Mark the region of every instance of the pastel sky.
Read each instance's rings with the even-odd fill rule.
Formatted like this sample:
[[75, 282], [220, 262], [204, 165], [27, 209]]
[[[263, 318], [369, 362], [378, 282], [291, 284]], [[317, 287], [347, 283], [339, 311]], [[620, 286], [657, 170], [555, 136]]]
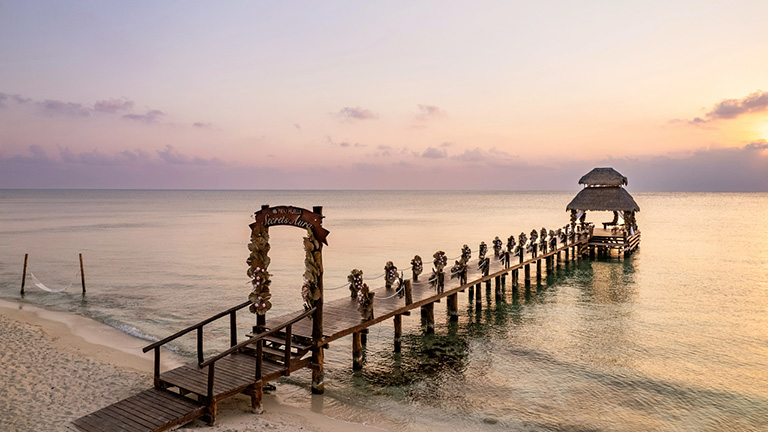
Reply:
[[630, 178], [630, 190], [768, 191], [768, 1], [425, 1], [237, 1], [215, 2], [181, 1], [0, 1], [0, 188], [126, 188], [349, 189], [575, 189], [580, 176], [596, 166], [612, 166]]

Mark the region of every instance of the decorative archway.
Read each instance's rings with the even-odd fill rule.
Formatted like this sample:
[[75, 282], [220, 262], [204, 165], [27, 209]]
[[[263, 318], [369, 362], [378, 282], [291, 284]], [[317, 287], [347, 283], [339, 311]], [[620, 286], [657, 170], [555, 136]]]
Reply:
[[323, 322], [322, 318], [323, 302], [323, 277], [322, 246], [327, 244], [327, 238], [329, 231], [322, 227], [322, 206], [315, 206], [312, 211], [292, 206], [275, 206], [263, 205], [254, 215], [256, 221], [249, 225], [251, 229], [251, 240], [248, 246], [250, 254], [246, 262], [248, 266], [247, 274], [251, 279], [253, 289], [248, 298], [252, 303], [249, 310], [257, 315], [257, 329], [263, 330], [266, 323], [265, 315], [272, 306], [270, 300], [272, 296], [270, 290], [271, 276], [268, 272], [270, 261], [268, 254], [271, 247], [269, 243], [269, 227], [279, 225], [292, 226], [305, 229], [308, 233], [303, 242], [306, 254], [305, 263], [304, 282], [302, 288], [302, 297], [305, 309], [317, 308], [313, 314], [313, 360], [313, 371], [312, 390], [316, 393], [322, 393], [324, 389], [323, 380], [323, 354], [321, 341], [323, 336]]

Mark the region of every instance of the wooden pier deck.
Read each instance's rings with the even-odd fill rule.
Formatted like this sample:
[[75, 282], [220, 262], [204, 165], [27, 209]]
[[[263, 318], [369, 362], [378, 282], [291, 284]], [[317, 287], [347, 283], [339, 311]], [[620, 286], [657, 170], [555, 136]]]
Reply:
[[[79, 432], [114, 431], [164, 431], [201, 417], [211, 424], [215, 421], [218, 401], [239, 393], [250, 394], [254, 411], [260, 411], [263, 385], [302, 368], [322, 369], [323, 346], [348, 335], [353, 335], [353, 368], [362, 367], [362, 337], [369, 327], [394, 318], [397, 350], [401, 330], [402, 316], [417, 308], [421, 308], [429, 330], [434, 328], [434, 303], [446, 298], [449, 315], [458, 319], [458, 293], [470, 289], [475, 290], [477, 306], [480, 307], [482, 283], [488, 288], [494, 283], [498, 297], [507, 276], [511, 275], [513, 291], [521, 284], [528, 286], [533, 278], [541, 279], [543, 270], [549, 273], [562, 262], [577, 260], [586, 252], [592, 235], [592, 228], [559, 244], [552, 250], [537, 254], [536, 248], [520, 257], [513, 257], [509, 267], [490, 255], [491, 264], [486, 274], [478, 269], [478, 260], [473, 260], [468, 268], [467, 284], [446, 275], [444, 288], [440, 293], [424, 279], [420, 282], [405, 281], [402, 297], [395, 288], [375, 290], [374, 317], [366, 321], [361, 320], [356, 299], [347, 297], [322, 304], [322, 335], [313, 337], [314, 323], [308, 319], [318, 308], [267, 318], [265, 326], [239, 343], [234, 312], [248, 306], [250, 302], [241, 304], [146, 347], [144, 351], [155, 350], [155, 387], [75, 420], [69, 428]], [[190, 332], [198, 332], [198, 363], [160, 373], [160, 347]], [[203, 358], [203, 329], [205, 325], [225, 317], [230, 317], [231, 348], [207, 360]], [[531, 275], [531, 266], [535, 267], [535, 276]]]

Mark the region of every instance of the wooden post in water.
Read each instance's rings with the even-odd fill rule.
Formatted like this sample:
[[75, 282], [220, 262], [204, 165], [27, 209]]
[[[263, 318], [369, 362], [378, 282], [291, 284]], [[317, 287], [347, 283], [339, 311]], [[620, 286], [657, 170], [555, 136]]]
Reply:
[[481, 308], [481, 299], [482, 295], [481, 290], [481, 285], [479, 282], [475, 287], [475, 302], [476, 308]]
[[501, 287], [501, 276], [496, 276], [495, 279], [495, 297], [496, 301], [500, 300], [502, 296]]
[[361, 332], [354, 332], [352, 340], [353, 364], [353, 370], [359, 370], [363, 368], [363, 351], [362, 336]]
[[536, 276], [537, 282], [541, 282], [542, 276], [542, 259], [538, 259], [536, 262]]
[[394, 352], [400, 352], [401, 350], [402, 323], [402, 317], [399, 313], [394, 316]]
[[[324, 300], [323, 285], [322, 244], [321, 242], [319, 251], [320, 261], [318, 264], [320, 271], [319, 271], [317, 284], [321, 294], [320, 298], [315, 301], [315, 305], [316, 309], [313, 315], [312, 324], [312, 334], [313, 342], [311, 363], [312, 361], [312, 382], [311, 386], [313, 394], [322, 394], [324, 391], [324, 355], [322, 343], [323, 335], [323, 304]], [[323, 206], [313, 206], [313, 212], [322, 216], [323, 210]]]
[[21, 287], [20, 293], [22, 297], [25, 295], [25, 285], [27, 269], [28, 259], [28, 254], [29, 253], [25, 254], [23, 270], [23, 274], [22, 278]]
[[435, 324], [434, 317], [434, 303], [429, 303], [421, 307], [424, 313], [424, 317], [426, 322], [426, 329], [427, 333], [433, 333]]
[[447, 308], [450, 316], [450, 321], [458, 321], [459, 317], [458, 308], [458, 297], [457, 292], [448, 296], [447, 304]]
[[79, 255], [80, 269], [81, 277], [82, 289], [82, 293], [85, 294], [86, 292], [86, 288], [84, 272], [83, 257], [81, 252]]
[[525, 264], [524, 271], [524, 282], [526, 287], [529, 287], [531, 283], [530, 278], [531, 280], [531, 275], [530, 264]]

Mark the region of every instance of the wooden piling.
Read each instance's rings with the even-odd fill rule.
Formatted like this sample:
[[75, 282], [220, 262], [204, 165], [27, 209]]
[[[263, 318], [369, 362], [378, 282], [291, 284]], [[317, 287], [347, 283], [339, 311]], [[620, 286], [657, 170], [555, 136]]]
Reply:
[[458, 321], [459, 316], [458, 309], [458, 295], [459, 294], [455, 293], [448, 296], [447, 305], [448, 312], [450, 316], [450, 321]]
[[24, 296], [25, 292], [25, 286], [27, 269], [28, 259], [28, 254], [25, 254], [24, 262], [22, 279], [20, 292], [21, 296]]
[[[321, 260], [318, 264], [320, 269], [317, 280], [317, 285], [321, 293], [321, 297], [315, 301], [315, 310], [312, 321], [312, 335], [313, 341], [311, 362], [312, 364], [312, 378], [311, 389], [313, 394], [320, 394], [324, 393], [324, 355], [322, 342], [323, 336], [323, 286], [322, 255], [322, 243], [320, 243], [320, 251]], [[322, 216], [323, 210], [323, 206], [313, 206], [313, 212]]]
[[401, 352], [402, 323], [402, 317], [400, 314], [394, 315], [394, 352]]
[[86, 292], [86, 288], [84, 272], [83, 257], [81, 252], [79, 255], [80, 269], [81, 277], [82, 289], [82, 293], [85, 294]]
[[481, 290], [481, 285], [479, 282], [475, 287], [475, 304], [477, 308], [481, 308], [481, 299], [482, 295]]
[[405, 280], [404, 284], [405, 284], [404, 290], [405, 292], [405, 305], [409, 305], [413, 303], [412, 294], [412, 285], [411, 280]]
[[530, 286], [531, 282], [531, 275], [530, 264], [526, 264], [524, 267], [524, 282], [526, 287]]
[[362, 369], [363, 365], [363, 351], [362, 336], [361, 332], [354, 332], [352, 336], [353, 367], [353, 370], [358, 370]]
[[536, 278], [537, 282], [541, 282], [542, 276], [542, 260], [540, 259], [539, 258], [536, 262]]
[[426, 328], [427, 333], [433, 333], [435, 325], [434, 316], [434, 303], [429, 303], [421, 307], [425, 314]]
[[501, 283], [501, 276], [496, 276], [495, 279], [495, 297], [496, 301], [500, 300], [502, 296]]

